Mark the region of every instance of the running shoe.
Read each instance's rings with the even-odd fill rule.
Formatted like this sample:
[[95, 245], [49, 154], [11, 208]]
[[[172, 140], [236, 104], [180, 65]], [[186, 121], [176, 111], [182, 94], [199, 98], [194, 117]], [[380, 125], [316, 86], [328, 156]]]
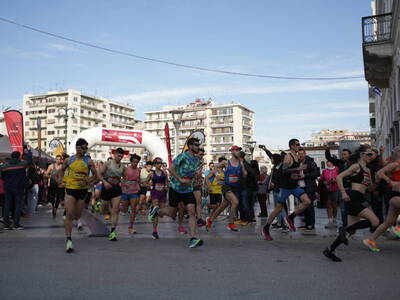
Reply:
[[131, 234], [136, 234], [137, 232], [134, 228], [130, 227], [128, 227], [128, 233]]
[[296, 228], [294, 224], [293, 223], [293, 222], [289, 216], [286, 216], [284, 219], [286, 225], [290, 231], [295, 232], [296, 230]]
[[19, 230], [24, 230], [24, 227], [20, 225], [16, 225], [15, 224], [14, 229]]
[[52, 209], [52, 214], [53, 218], [56, 218], [57, 212], [57, 210], [54, 206]]
[[6, 226], [4, 226], [3, 229], [6, 230], [13, 230], [13, 227], [10, 225]]
[[212, 225], [212, 219], [209, 217], [207, 217], [206, 220], [206, 230], [209, 231], [211, 229]]
[[238, 230], [237, 226], [235, 224], [231, 223], [230, 222], [227, 226], [227, 230], [228, 229], [232, 231], [237, 232]]
[[265, 240], [269, 241], [273, 240], [273, 239], [270, 234], [268, 230], [264, 228], [262, 230], [262, 234]]
[[368, 247], [371, 251], [376, 253], [379, 252], [380, 252], [380, 250], [377, 246], [376, 241], [371, 240], [367, 239], [364, 239], [363, 242], [364, 245]]
[[201, 239], [197, 238], [192, 238], [189, 243], [189, 248], [193, 248], [202, 246], [203, 245], [203, 241]]
[[153, 222], [157, 215], [158, 215], [158, 211], [160, 210], [159, 206], [153, 206], [148, 215], [148, 220], [149, 222]]
[[79, 231], [83, 231], [83, 226], [81, 220], [79, 219], [77, 223], [77, 230]]
[[104, 219], [107, 220], [111, 219], [110, 218], [110, 216], [111, 215], [108, 214], [104, 215]]
[[238, 220], [233, 223], [236, 225], [238, 225], [247, 226], [249, 222], [247, 222], [242, 220]]
[[67, 240], [66, 247], [66, 252], [68, 253], [72, 253], [74, 251], [73, 244], [71, 240]]
[[108, 238], [109, 238], [110, 241], [117, 241], [117, 236], [115, 232], [114, 231], [110, 233]]
[[159, 239], [159, 237], [158, 232], [153, 231], [152, 233], [152, 237], [155, 239]]
[[329, 247], [328, 249], [327, 247], [323, 252], [324, 255], [331, 260], [335, 262], [341, 262], [342, 260], [338, 257], [336, 256], [334, 252], [330, 251]]
[[393, 226], [392, 229], [393, 234], [396, 235], [397, 238], [400, 238], [400, 226]]
[[97, 203], [96, 201], [95, 207], [95, 211], [98, 212], [100, 211], [102, 203], [99, 201]]
[[200, 218], [200, 219], [197, 220], [197, 226], [200, 227], [205, 226], [206, 225], [206, 221], [204, 221], [204, 220]]
[[187, 234], [188, 232], [183, 226], [179, 226], [178, 228], [178, 232], [182, 234]]

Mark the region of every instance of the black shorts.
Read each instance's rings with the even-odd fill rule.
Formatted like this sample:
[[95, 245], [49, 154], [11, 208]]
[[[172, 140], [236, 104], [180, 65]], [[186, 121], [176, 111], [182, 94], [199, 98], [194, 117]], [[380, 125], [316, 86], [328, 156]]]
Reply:
[[362, 193], [354, 190], [351, 190], [349, 193], [350, 200], [348, 203], [348, 214], [352, 216], [357, 216], [367, 207], [362, 203], [365, 201], [364, 196]]
[[185, 206], [189, 204], [196, 204], [196, 201], [193, 193], [192, 192], [188, 193], [179, 193], [174, 190], [171, 187], [169, 190], [169, 204], [170, 206], [175, 208], [178, 207], [179, 203], [182, 202], [183, 202]]
[[202, 186], [201, 185], [197, 185], [196, 187], [196, 184], [193, 188], [193, 191], [202, 191]]
[[66, 194], [73, 197], [77, 200], [85, 200], [87, 195], [88, 191], [87, 189], [66, 189]]
[[114, 198], [118, 197], [122, 195], [122, 190], [120, 185], [118, 184], [114, 184], [116, 185], [111, 185], [111, 188], [107, 190], [104, 186], [104, 185], [102, 186], [101, 195], [101, 199], [105, 201], [110, 201]]
[[220, 204], [222, 201], [222, 194], [209, 194], [210, 200], [210, 204], [213, 205]]
[[147, 187], [141, 187], [138, 193], [139, 197], [141, 195], [146, 195], [148, 190]]
[[233, 187], [229, 185], [225, 184], [222, 187], [222, 194], [224, 195], [229, 192], [233, 192], [237, 197], [239, 193], [239, 187]]

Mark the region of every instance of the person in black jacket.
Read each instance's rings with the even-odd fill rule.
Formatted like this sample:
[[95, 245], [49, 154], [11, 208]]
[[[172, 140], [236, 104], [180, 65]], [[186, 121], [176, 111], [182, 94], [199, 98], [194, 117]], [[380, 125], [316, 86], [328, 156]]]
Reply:
[[[339, 159], [331, 155], [330, 151], [328, 146], [326, 146], [325, 154], [326, 160], [330, 162], [334, 165], [339, 168], [339, 173], [343, 172], [344, 171], [349, 167], [348, 162], [350, 157], [352, 153], [349, 149], [343, 149], [341, 153], [341, 159]], [[339, 198], [341, 210], [342, 227], [346, 227], [347, 225], [348, 203], [342, 199], [342, 196], [340, 192], [339, 194]], [[348, 192], [351, 188], [351, 184], [349, 180], [345, 178], [344, 178], [343, 183], [344, 187]]]
[[[320, 169], [315, 162], [314, 159], [306, 155], [306, 152], [304, 148], [300, 148], [298, 153], [299, 157], [300, 164], [304, 164], [308, 167], [300, 173], [299, 186], [304, 189], [311, 201], [315, 200], [315, 195], [317, 191], [317, 185], [316, 181], [320, 175]], [[304, 212], [305, 222], [305, 226], [306, 230], [313, 230], [315, 227], [315, 212], [313, 203], [310, 204]]]
[[[371, 192], [367, 192], [368, 197], [370, 197], [370, 204], [373, 211], [378, 218], [381, 225], [384, 221], [383, 204], [383, 200], [385, 192], [387, 188], [387, 184], [383, 181], [380, 182], [375, 190]], [[373, 156], [371, 162], [366, 165], [370, 169], [372, 181], [375, 185], [376, 181], [375, 175], [380, 169], [384, 167], [383, 154], [383, 147], [381, 147], [378, 153], [378, 149], [372, 149]]]

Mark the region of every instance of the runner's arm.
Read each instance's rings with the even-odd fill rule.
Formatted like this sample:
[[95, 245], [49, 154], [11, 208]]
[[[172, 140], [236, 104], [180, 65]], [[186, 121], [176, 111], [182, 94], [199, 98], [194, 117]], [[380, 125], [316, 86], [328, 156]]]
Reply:
[[97, 180], [98, 182], [98, 176], [96, 168], [94, 163], [93, 160], [89, 160], [88, 164], [90, 169], [92, 173], [92, 177], [91, 175], [87, 180], [87, 181], [89, 185], [94, 184]]
[[398, 163], [394, 162], [387, 165], [383, 168], [378, 171], [376, 175], [377, 182], [378, 182], [382, 179], [386, 181], [388, 184], [392, 184], [392, 180], [386, 175], [396, 169], [396, 167], [399, 167]]
[[345, 163], [341, 160], [333, 157], [332, 156], [329, 149], [326, 149], [325, 154], [326, 159], [333, 164], [338, 167], [340, 167]]
[[62, 180], [64, 176], [65, 171], [68, 167], [69, 162], [69, 158], [68, 158], [66, 159], [65, 159], [63, 163], [61, 168], [60, 169], [56, 174], [58, 184], [60, 185], [62, 184]]
[[293, 163], [291, 156], [288, 154], [286, 154], [284, 158], [283, 164], [282, 167], [282, 172], [286, 174], [297, 172], [301, 169], [298, 168], [290, 168], [290, 167]]
[[346, 193], [343, 183], [343, 178], [350, 176], [358, 171], [359, 166], [357, 164], [353, 164], [347, 169], [339, 174], [336, 179], [339, 189], [342, 193]]

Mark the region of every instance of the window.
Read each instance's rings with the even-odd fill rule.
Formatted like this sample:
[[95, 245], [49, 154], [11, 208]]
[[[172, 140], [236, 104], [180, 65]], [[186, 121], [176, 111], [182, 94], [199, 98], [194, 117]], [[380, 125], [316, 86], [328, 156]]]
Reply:
[[26, 110], [25, 115], [28, 115], [30, 113], [27, 111]]
[[80, 111], [81, 114], [84, 114], [84, 110], [82, 108]]
[[78, 97], [74, 97], [73, 100], [74, 98], [74, 102], [78, 102]]
[[29, 126], [30, 121], [29, 123], [29, 121], [25, 121], [25, 126]]
[[106, 118], [106, 114], [102, 114], [102, 117], [105, 118]]
[[77, 130], [73, 130], [73, 134], [77, 134], [78, 133]]
[[47, 112], [50, 113], [54, 113], [55, 111], [55, 109], [48, 109]]
[[50, 135], [54, 135], [55, 133], [55, 131], [48, 131], [47, 134]]

